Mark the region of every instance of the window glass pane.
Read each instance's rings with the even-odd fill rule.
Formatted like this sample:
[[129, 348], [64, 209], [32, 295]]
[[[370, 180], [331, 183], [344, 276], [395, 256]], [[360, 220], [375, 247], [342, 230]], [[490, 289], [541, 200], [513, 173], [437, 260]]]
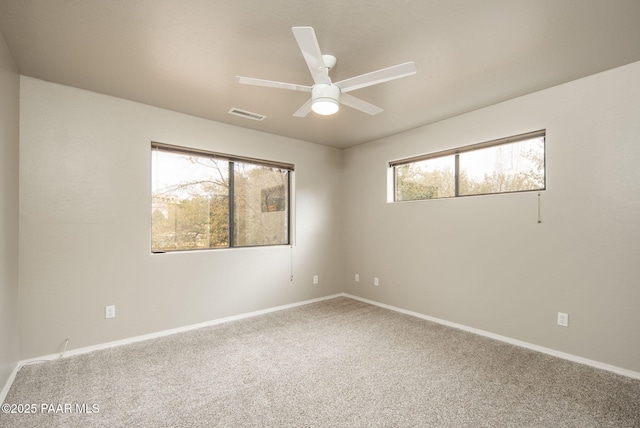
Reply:
[[460, 153], [459, 158], [459, 195], [485, 194], [544, 189], [545, 184], [544, 175], [544, 137], [541, 137]]
[[450, 155], [401, 165], [395, 167], [396, 201], [402, 201], [437, 198], [450, 197], [455, 196], [455, 157]]
[[229, 243], [228, 233], [229, 203], [229, 161], [157, 150], [153, 150], [152, 157], [152, 251], [182, 250], [227, 247]]
[[234, 246], [255, 246], [289, 244], [289, 174], [287, 170], [245, 163], [235, 162], [234, 168]]

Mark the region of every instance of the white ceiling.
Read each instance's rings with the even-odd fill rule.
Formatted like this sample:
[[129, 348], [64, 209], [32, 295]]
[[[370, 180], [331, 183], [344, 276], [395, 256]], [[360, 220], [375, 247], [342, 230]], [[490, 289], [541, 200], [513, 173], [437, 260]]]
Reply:
[[[0, 28], [21, 74], [257, 130], [341, 148], [356, 145], [605, 70], [640, 60], [640, 0], [319, 0], [0, 0]], [[302, 119], [291, 116], [309, 97], [307, 93], [237, 84], [236, 75], [310, 85], [311, 77], [291, 31], [292, 26], [314, 26], [322, 52], [336, 56], [339, 62], [330, 74], [335, 81], [413, 60], [419, 72], [415, 75], [350, 93], [386, 110], [372, 117], [343, 105], [338, 114], [327, 118], [312, 114]], [[226, 113], [233, 107], [267, 115], [261, 123]]]

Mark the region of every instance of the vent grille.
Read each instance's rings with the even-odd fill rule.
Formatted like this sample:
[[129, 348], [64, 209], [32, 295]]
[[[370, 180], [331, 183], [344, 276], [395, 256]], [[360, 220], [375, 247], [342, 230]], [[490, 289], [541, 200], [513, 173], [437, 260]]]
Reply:
[[267, 117], [264, 115], [247, 111], [236, 108], [232, 108], [227, 112], [230, 114], [245, 118], [252, 119], [252, 120], [261, 121], [265, 119]]

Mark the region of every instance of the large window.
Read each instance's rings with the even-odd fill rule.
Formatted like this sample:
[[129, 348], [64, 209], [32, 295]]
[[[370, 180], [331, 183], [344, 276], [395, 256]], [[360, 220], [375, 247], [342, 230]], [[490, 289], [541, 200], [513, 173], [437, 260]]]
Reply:
[[161, 144], [152, 143], [152, 252], [272, 245], [286, 245], [290, 243], [290, 187], [293, 165], [281, 163], [199, 151]]
[[500, 193], [545, 190], [545, 130], [530, 133], [422, 156], [390, 162], [389, 165], [393, 170], [394, 201], [404, 201]]

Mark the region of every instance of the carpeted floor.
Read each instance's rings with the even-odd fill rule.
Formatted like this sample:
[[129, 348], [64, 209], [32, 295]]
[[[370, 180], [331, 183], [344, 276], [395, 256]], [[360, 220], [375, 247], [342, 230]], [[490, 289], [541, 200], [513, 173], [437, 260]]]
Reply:
[[346, 298], [335, 299], [220, 325], [22, 368], [9, 392], [5, 404], [36, 404], [35, 414], [0, 414], [0, 427], [512, 427], [640, 427], [640, 381], [587, 367]]

